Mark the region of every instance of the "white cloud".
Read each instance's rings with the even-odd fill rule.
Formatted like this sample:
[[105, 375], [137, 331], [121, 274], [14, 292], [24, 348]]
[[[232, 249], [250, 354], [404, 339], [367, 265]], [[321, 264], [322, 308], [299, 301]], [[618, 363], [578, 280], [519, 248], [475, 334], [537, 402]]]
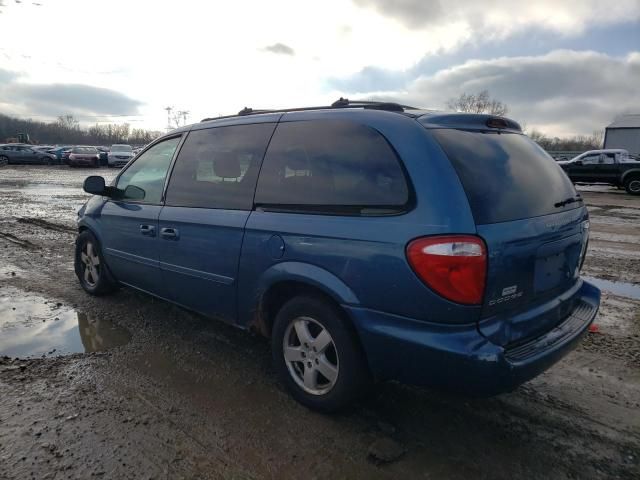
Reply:
[[508, 115], [532, 128], [536, 128], [552, 135], [566, 135], [580, 133], [590, 133], [607, 125], [618, 114], [632, 111], [640, 113], [640, 53], [636, 52], [623, 58], [617, 58], [593, 52], [578, 52], [563, 50], [540, 56], [524, 57], [508, 57], [482, 61], [476, 60], [438, 72], [429, 76], [421, 76], [409, 83], [403, 92], [376, 92], [379, 97], [394, 98], [406, 103], [433, 108], [445, 108], [447, 100], [464, 92], [477, 92], [486, 89], [496, 98], [506, 103], [510, 110]]
[[[120, 91], [144, 103], [141, 113], [150, 127], [158, 128], [165, 124], [164, 106], [171, 105], [192, 111], [192, 119], [237, 111], [246, 105], [265, 108], [327, 102], [324, 80], [328, 75], [349, 75], [369, 64], [381, 62], [391, 68], [404, 68], [416, 62], [426, 52], [443, 48], [451, 42], [451, 34], [437, 29], [427, 35], [427, 47], [424, 42], [425, 36], [370, 11], [363, 11], [348, 1], [332, 0], [310, 4], [293, 0], [283, 0], [278, 3], [243, 0], [233, 2], [188, 0], [173, 2], [114, 0], [107, 2], [95, 2], [84, 0], [61, 0], [45, 3], [38, 8], [27, 5], [8, 4], [0, 18], [0, 30], [5, 38], [20, 39], [0, 46], [0, 56], [4, 68], [21, 73], [24, 81], [35, 84], [76, 83]], [[266, 45], [284, 44], [294, 50], [296, 55], [275, 55], [263, 50]]]
[[[533, 25], [569, 34], [585, 31], [590, 25], [632, 20], [640, 15], [639, 0], [608, 2], [586, 0], [548, 1], [497, 0], [466, 2], [455, 0], [440, 3], [423, 0], [326, 0], [321, 2], [238, 0], [233, 2], [189, 0], [178, 2], [161, 2], [153, 0], [112, 0], [108, 2], [83, 0], [43, 1], [40, 8], [29, 3], [6, 2], [0, 15], [0, 29], [4, 38], [14, 40], [0, 44], [0, 60], [4, 69], [19, 73], [21, 82], [31, 85], [76, 84], [116, 91], [139, 102], [140, 125], [155, 129], [164, 127], [166, 117], [163, 108], [169, 105], [191, 111], [191, 120], [236, 112], [243, 107], [266, 108], [329, 103], [338, 92], [327, 92], [327, 79], [350, 76], [368, 66], [378, 66], [387, 71], [407, 71], [426, 56], [455, 49], [482, 36], [504, 37]], [[264, 49], [279, 44], [289, 47], [296, 55], [274, 55]], [[37, 113], [39, 105], [33, 103], [9, 113]], [[410, 89], [417, 91], [418, 83]]]
[[632, 21], [640, 18], [640, 0], [619, 0], [613, 1], [591, 0], [466, 0], [392, 0], [353, 0], [356, 4], [364, 8], [372, 8], [381, 14], [395, 19], [412, 29], [420, 29], [440, 24], [462, 23], [469, 32], [478, 32], [483, 35], [503, 37], [527, 27], [541, 27], [567, 34], [582, 33], [589, 25], [596, 24], [600, 25], [624, 21]]
[[18, 74], [0, 68], [0, 106], [4, 112], [9, 112], [41, 115], [53, 117], [63, 114], [72, 113], [82, 120], [100, 115], [135, 116], [141, 103], [119, 92], [109, 89], [79, 84], [33, 84], [22, 82]]

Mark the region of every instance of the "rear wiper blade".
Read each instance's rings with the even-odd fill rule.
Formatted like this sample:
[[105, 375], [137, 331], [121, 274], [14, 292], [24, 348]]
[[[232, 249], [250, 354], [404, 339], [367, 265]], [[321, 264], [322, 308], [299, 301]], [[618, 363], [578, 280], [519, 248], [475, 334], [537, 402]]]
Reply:
[[558, 208], [577, 202], [581, 202], [583, 201], [580, 195], [578, 193], [578, 195], [574, 197], [570, 197], [562, 201], [558, 202], [554, 204], [554, 207]]

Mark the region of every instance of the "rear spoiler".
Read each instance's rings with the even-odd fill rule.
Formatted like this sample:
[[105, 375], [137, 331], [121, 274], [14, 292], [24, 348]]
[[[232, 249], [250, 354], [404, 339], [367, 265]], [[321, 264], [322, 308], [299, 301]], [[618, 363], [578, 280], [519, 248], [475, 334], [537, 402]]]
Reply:
[[455, 128], [467, 130], [481, 130], [506, 131], [516, 133], [522, 133], [522, 128], [517, 122], [509, 118], [485, 114], [454, 113], [442, 114], [444, 113], [430, 114], [428, 113], [417, 118], [418, 121], [427, 128]]

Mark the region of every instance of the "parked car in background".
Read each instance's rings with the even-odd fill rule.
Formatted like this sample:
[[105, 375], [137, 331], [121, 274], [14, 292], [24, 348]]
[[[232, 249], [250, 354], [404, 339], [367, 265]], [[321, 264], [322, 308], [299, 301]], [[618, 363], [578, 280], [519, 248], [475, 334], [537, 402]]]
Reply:
[[116, 144], [112, 145], [108, 154], [108, 167], [122, 167], [126, 165], [134, 156], [132, 147], [130, 145], [122, 144]]
[[96, 168], [100, 166], [100, 156], [98, 151], [95, 147], [85, 146], [79, 146], [73, 148], [70, 152], [67, 162], [70, 167], [85, 166], [90, 166]]
[[48, 151], [51, 149], [51, 146], [32, 146], [31, 148], [39, 154], [41, 155], [43, 161], [47, 159], [50, 160], [46, 163], [49, 164], [55, 164], [59, 161], [57, 161], [57, 157], [53, 154]]
[[94, 147], [98, 150], [100, 157], [100, 165], [103, 166], [107, 166], [108, 164], [108, 155], [109, 149], [108, 147], [100, 146], [99, 146]]
[[48, 153], [54, 154], [56, 158], [58, 163], [61, 164], [63, 163], [63, 152], [70, 149], [72, 147], [70, 146], [58, 146], [48, 150]]
[[68, 165], [68, 162], [69, 156], [73, 147], [70, 147], [64, 150], [63, 150], [61, 155], [62, 163]]
[[588, 151], [570, 160], [557, 162], [573, 182], [587, 184], [602, 183], [624, 188], [629, 194], [640, 195], [640, 162], [630, 157], [628, 151], [623, 149], [604, 149]]
[[391, 103], [350, 103], [341, 98], [337, 108], [287, 110], [207, 120], [175, 130], [154, 142], [130, 162], [108, 187], [102, 177], [90, 176], [83, 188], [94, 196], [79, 210], [75, 268], [81, 286], [90, 294], [105, 294], [121, 283], [270, 338], [276, 372], [293, 396], [302, 404], [325, 412], [343, 408], [365, 391], [370, 379], [390, 379], [481, 394], [504, 392], [544, 371], [575, 347], [595, 318], [600, 302], [600, 291], [580, 276], [589, 237], [589, 212], [566, 175], [512, 120], [488, 115], [431, 113]]
[[6, 144], [4, 145], [0, 145], [0, 163], [15, 164], [38, 164], [49, 165], [55, 162], [55, 158], [54, 156], [42, 151], [36, 150], [30, 145], [16, 144]]

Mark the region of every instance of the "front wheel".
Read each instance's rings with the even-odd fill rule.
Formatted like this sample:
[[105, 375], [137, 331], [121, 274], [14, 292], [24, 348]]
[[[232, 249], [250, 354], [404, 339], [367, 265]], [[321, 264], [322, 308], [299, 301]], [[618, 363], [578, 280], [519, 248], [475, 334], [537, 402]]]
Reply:
[[9, 161], [8, 157], [4, 156], [0, 156], [0, 166], [8, 165]]
[[630, 194], [633, 195], [640, 195], [640, 176], [634, 176], [634, 177], [626, 179], [624, 183], [625, 190]]
[[369, 372], [363, 354], [352, 330], [337, 307], [320, 297], [303, 295], [291, 299], [281, 308], [276, 317], [272, 334], [272, 351], [275, 367], [281, 380], [295, 399], [302, 404], [312, 409], [324, 412], [333, 412], [349, 407], [365, 390], [369, 383]]
[[109, 293], [117, 288], [117, 283], [110, 272], [103, 257], [100, 246], [95, 236], [89, 231], [85, 230], [78, 235], [76, 242], [75, 260], [74, 264], [75, 268], [75, 272], [83, 289], [88, 293], [94, 295], [101, 295]]

